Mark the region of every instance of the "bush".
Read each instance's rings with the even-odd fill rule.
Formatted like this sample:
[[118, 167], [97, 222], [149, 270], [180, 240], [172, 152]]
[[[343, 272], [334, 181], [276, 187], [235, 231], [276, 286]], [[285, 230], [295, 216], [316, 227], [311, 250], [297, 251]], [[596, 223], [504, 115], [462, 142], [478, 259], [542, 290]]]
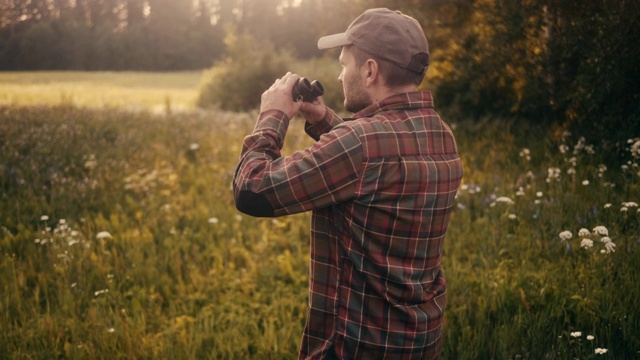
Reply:
[[259, 107], [262, 93], [272, 85], [275, 79], [279, 78], [289, 71], [322, 83], [325, 90], [324, 100], [327, 105], [338, 112], [344, 111], [342, 86], [337, 79], [340, 72], [340, 67], [335, 53], [325, 57], [301, 61], [296, 59], [291, 52], [277, 50], [270, 44], [260, 44], [248, 35], [237, 37], [229, 34], [225, 40], [228, 48], [229, 55], [204, 73], [197, 102], [198, 106], [204, 108], [217, 108], [234, 111], [245, 111]]
[[226, 37], [225, 42], [228, 48], [228, 56], [220, 62], [215, 64], [209, 71], [204, 74], [197, 105], [204, 108], [217, 107], [225, 110], [240, 111], [246, 111], [259, 106], [262, 93], [273, 84], [274, 80], [280, 77], [288, 71], [294, 58], [287, 52], [277, 52], [271, 44], [260, 44], [248, 35], [237, 37], [232, 34]]

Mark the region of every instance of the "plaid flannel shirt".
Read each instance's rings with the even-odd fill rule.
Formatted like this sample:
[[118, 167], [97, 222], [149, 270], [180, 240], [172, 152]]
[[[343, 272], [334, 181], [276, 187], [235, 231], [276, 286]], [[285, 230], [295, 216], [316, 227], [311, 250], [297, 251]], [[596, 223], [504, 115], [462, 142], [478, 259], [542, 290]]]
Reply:
[[311, 256], [308, 313], [299, 358], [312, 359], [331, 357], [370, 359], [412, 359], [437, 358], [442, 348], [441, 326], [446, 302], [446, 286], [444, 274], [440, 266], [444, 241], [450, 214], [462, 176], [462, 167], [453, 133], [434, 111], [430, 92], [411, 92], [392, 96], [359, 112], [353, 118], [343, 120], [330, 110], [319, 124], [306, 124], [306, 132], [317, 141], [311, 147], [286, 157], [280, 155], [289, 120], [283, 112], [272, 110], [260, 114], [253, 134], [246, 137], [234, 182], [236, 205], [240, 211], [256, 216], [279, 216], [313, 210], [310, 242]]

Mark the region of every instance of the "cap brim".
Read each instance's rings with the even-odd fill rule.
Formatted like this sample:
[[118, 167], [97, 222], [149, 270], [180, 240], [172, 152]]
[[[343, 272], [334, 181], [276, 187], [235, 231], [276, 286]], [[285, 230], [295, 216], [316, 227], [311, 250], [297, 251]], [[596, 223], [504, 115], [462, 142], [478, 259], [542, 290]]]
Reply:
[[345, 46], [351, 44], [347, 37], [346, 33], [339, 33], [341, 34], [336, 34], [323, 37], [318, 40], [318, 49], [322, 50]]

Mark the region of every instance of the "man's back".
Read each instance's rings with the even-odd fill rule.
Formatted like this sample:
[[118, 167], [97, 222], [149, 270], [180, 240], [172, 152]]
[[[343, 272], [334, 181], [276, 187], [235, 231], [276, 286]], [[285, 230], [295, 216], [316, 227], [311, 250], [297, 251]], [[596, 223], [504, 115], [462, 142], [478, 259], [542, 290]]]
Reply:
[[330, 207], [314, 210], [312, 223], [311, 258], [310, 312], [300, 357], [321, 353], [333, 345], [338, 356], [361, 358], [430, 358], [423, 351], [430, 349], [439, 352], [440, 329], [446, 298], [445, 280], [440, 265], [443, 243], [450, 213], [462, 175], [462, 167], [453, 135], [448, 127], [434, 112], [430, 92], [417, 92], [394, 96], [359, 113], [356, 118], [336, 127], [340, 142], [345, 148], [361, 147], [353, 164], [358, 174], [352, 199]]

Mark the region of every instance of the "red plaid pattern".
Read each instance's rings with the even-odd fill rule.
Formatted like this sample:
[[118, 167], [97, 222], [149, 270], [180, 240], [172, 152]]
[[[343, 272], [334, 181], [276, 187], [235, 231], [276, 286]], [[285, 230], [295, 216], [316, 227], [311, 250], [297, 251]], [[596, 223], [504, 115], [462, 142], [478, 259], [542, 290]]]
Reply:
[[257, 216], [279, 216], [312, 210], [309, 311], [300, 350], [300, 359], [318, 359], [333, 356], [352, 359], [430, 359], [439, 356], [442, 343], [441, 325], [446, 302], [446, 286], [444, 274], [440, 266], [443, 246], [449, 218], [462, 177], [462, 166], [452, 132], [434, 111], [430, 92], [414, 92], [395, 95], [363, 110], [350, 119], [341, 119], [331, 110], [320, 124], [306, 126], [306, 132], [318, 141], [310, 147], [283, 158], [280, 153], [289, 120], [281, 111], [268, 111], [260, 115], [253, 134], [246, 137], [234, 182], [236, 204], [239, 210]]

